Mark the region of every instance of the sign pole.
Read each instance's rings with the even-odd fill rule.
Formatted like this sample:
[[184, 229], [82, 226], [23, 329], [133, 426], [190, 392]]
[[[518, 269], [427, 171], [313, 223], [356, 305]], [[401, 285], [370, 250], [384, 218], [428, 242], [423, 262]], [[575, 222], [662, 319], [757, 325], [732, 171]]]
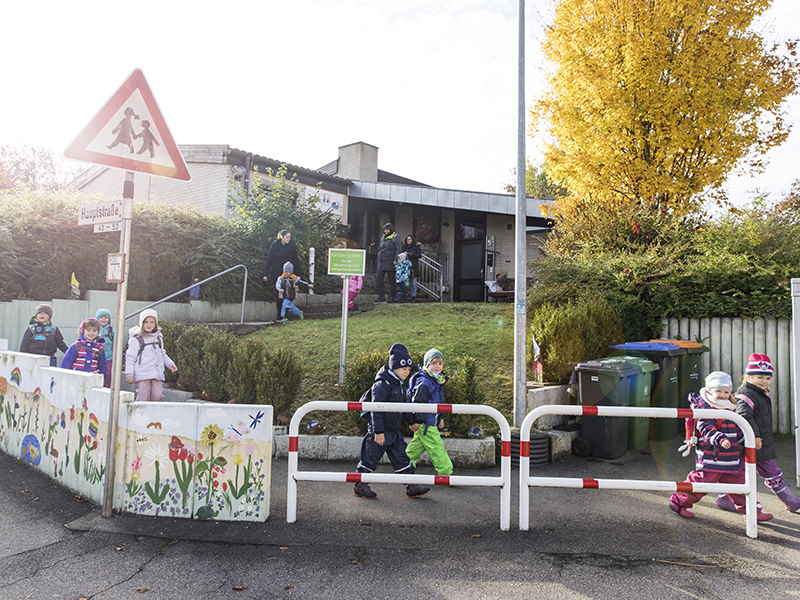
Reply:
[[349, 286], [350, 276], [345, 274], [344, 278], [342, 298], [342, 319], [341, 334], [340, 357], [339, 382], [340, 386], [344, 382], [346, 355], [346, 345], [347, 333], [348, 315], [349, 293]]
[[794, 409], [794, 420], [792, 433], [795, 437], [796, 485], [800, 487], [800, 378], [800, 346], [800, 292], [800, 278], [791, 278], [792, 314], [791, 360], [792, 360], [791, 370], [792, 392], [790, 396]]
[[106, 455], [106, 470], [105, 474], [102, 516], [106, 518], [113, 516], [114, 483], [116, 478], [117, 438], [120, 402], [122, 355], [129, 267], [130, 262], [128, 258], [130, 253], [134, 183], [134, 173], [126, 170], [123, 188], [123, 213], [122, 230], [120, 234], [120, 251], [125, 257], [123, 264], [122, 282], [117, 284], [117, 322], [113, 353], [113, 368], [111, 380], [111, 400], [108, 427]]

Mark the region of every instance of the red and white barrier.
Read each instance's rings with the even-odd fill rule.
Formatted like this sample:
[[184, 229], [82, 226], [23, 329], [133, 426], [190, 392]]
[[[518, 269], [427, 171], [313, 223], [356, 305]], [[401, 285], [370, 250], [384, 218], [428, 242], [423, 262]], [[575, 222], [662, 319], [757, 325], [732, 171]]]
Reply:
[[[565, 406], [548, 405], [536, 408], [528, 414], [521, 425], [520, 438], [520, 497], [519, 528], [525, 531], [529, 530], [530, 487], [562, 487], [567, 488], [652, 490], [669, 492], [734, 493], [746, 495], [746, 534], [753, 539], [757, 537], [756, 461], [755, 437], [752, 428], [742, 416], [728, 410], [706, 409], [682, 409], [647, 407]], [[537, 477], [530, 476], [530, 429], [537, 418], [547, 414], [580, 415], [591, 415], [605, 417], [628, 417], [722, 419], [734, 421], [743, 432], [745, 445], [745, 484], [675, 482], [638, 480]]]
[[[510, 428], [506, 419], [498, 410], [484, 405], [385, 403], [314, 401], [301, 406], [294, 415], [289, 426], [287, 505], [287, 522], [292, 523], [296, 521], [297, 505], [297, 481], [312, 481], [419, 484], [426, 485], [501, 487], [500, 528], [506, 532], [510, 527], [511, 453]], [[452, 414], [478, 414], [492, 417], [498, 422], [501, 432], [501, 473], [499, 477], [476, 476], [446, 476], [413, 474], [377, 473], [302, 471], [298, 469], [299, 424], [307, 413], [318, 410], [431, 413]]]

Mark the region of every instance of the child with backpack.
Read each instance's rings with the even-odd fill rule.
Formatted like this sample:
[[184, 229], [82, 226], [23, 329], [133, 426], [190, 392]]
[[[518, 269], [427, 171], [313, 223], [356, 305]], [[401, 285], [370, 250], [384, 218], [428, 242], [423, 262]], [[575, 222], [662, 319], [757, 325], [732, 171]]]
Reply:
[[[720, 483], [741, 484], [745, 482], [744, 467], [739, 454], [739, 444], [743, 438], [742, 432], [734, 422], [726, 419], [687, 419], [687, 438], [689, 445], [695, 437], [696, 467], [685, 480], [690, 483]], [[705, 387], [698, 393], [689, 394], [690, 406], [694, 409], [717, 409], [734, 411], [736, 405], [731, 401], [732, 381], [728, 374], [720, 371], [715, 371], [706, 376]], [[707, 494], [695, 492], [674, 492], [669, 499], [669, 508], [681, 517], [690, 518], [695, 514], [688, 509]], [[730, 494], [736, 512], [745, 513], [745, 497], [741, 494]], [[772, 515], [763, 512], [758, 505], [757, 521], [771, 520]]]
[[395, 266], [396, 286], [396, 296], [395, 301], [398, 303], [402, 302], [406, 303], [408, 299], [408, 294], [410, 286], [411, 268], [411, 264], [404, 252], [401, 252], [397, 257]]
[[283, 266], [283, 273], [276, 281], [276, 288], [278, 291], [278, 296], [283, 299], [280, 315], [280, 322], [288, 321], [287, 315], [299, 316], [303, 321], [303, 312], [296, 307], [293, 302], [297, 295], [296, 283], [302, 283], [310, 288], [314, 285], [304, 281], [293, 273], [294, 267], [292, 263], [287, 261]]
[[[396, 474], [415, 474], [415, 467], [411, 463], [406, 452], [406, 444], [400, 429], [401, 423], [405, 419], [414, 430], [419, 428], [419, 424], [413, 424], [412, 413], [378, 412], [369, 412], [368, 431], [362, 441], [360, 459], [356, 469], [360, 473], [374, 473], [380, 459], [387, 454]], [[394, 402], [401, 403], [407, 402], [407, 395], [403, 384], [410, 374], [412, 360], [407, 350], [402, 344], [396, 343], [390, 349], [389, 364], [381, 367], [370, 390], [370, 401], [378, 403]], [[354, 487], [354, 494], [365, 499], [373, 499], [378, 496], [367, 483], [357, 481]], [[408, 498], [416, 498], [429, 492], [430, 488], [412, 484], [406, 484], [406, 493]]]
[[[756, 471], [764, 480], [765, 485], [782, 501], [790, 512], [797, 512], [800, 508], [800, 500], [790, 490], [774, 460], [777, 456], [774, 446], [772, 412], [769, 390], [774, 370], [768, 355], [754, 353], [750, 355], [742, 381], [735, 397], [737, 413], [743, 416], [751, 426], [756, 438]], [[717, 499], [717, 505], [726, 510], [734, 510], [734, 503], [729, 494], [720, 494]]]
[[131, 328], [129, 335], [128, 347], [125, 366], [126, 379], [128, 383], [136, 383], [136, 401], [162, 401], [164, 396], [163, 389], [164, 369], [169, 368], [174, 374], [177, 370], [176, 365], [168, 356], [164, 348], [162, 332], [158, 329], [157, 312], [152, 309], [145, 309], [139, 316], [139, 326]]
[[51, 307], [44, 303], [36, 307], [34, 315], [30, 320], [28, 327], [24, 333], [19, 352], [50, 356], [50, 366], [54, 367], [58, 364], [55, 356], [57, 349], [66, 352], [68, 348], [59, 329], [51, 321], [53, 312]]
[[61, 368], [92, 373], [99, 373], [106, 377], [108, 369], [104, 347], [105, 343], [104, 339], [100, 334], [100, 324], [96, 319], [90, 318], [83, 321], [80, 327], [77, 341], [70, 346], [62, 359]]
[[[407, 448], [407, 453], [414, 467], [424, 451], [427, 452], [439, 476], [448, 476], [452, 474], [453, 468], [452, 462], [444, 448], [444, 444], [439, 432], [444, 426], [442, 415], [437, 413], [416, 413], [414, 416], [415, 422], [420, 424]], [[412, 402], [439, 404], [444, 403], [443, 387], [449, 378], [443, 374], [444, 363], [442, 354], [438, 349], [432, 348], [424, 354], [423, 365], [418, 367], [418, 372], [412, 375], [409, 384], [409, 388]]]
[[111, 324], [111, 314], [109, 310], [101, 308], [97, 310], [95, 318], [98, 322], [100, 326], [99, 334], [105, 340], [104, 351], [107, 365], [107, 369], [103, 387], [107, 388], [111, 388], [111, 377], [113, 365], [113, 358], [114, 330]]

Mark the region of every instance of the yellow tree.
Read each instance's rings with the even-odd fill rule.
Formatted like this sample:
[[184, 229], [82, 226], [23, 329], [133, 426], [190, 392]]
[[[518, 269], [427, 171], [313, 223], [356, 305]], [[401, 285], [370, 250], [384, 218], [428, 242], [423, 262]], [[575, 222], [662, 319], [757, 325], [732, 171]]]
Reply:
[[551, 176], [565, 180], [572, 197], [558, 201], [555, 211], [557, 218], [579, 218], [591, 229], [590, 213], [616, 214], [639, 210], [685, 215], [697, 210], [709, 193], [717, 190], [734, 167], [761, 169], [764, 152], [786, 140], [790, 127], [783, 119], [782, 104], [797, 89], [800, 68], [795, 51], [796, 40], [770, 47], [759, 33], [751, 29], [753, 19], [768, 8], [771, 0], [559, 0], [543, 47], [552, 67], [548, 75], [549, 90], [532, 110], [534, 122], [547, 127], [550, 141], [545, 154]]

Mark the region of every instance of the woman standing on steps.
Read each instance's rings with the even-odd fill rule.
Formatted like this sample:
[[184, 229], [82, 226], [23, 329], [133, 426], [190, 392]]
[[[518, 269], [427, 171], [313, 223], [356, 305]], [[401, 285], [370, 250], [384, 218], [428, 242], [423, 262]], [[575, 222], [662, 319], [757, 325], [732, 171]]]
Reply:
[[296, 245], [289, 230], [284, 229], [279, 232], [276, 240], [271, 244], [262, 276], [262, 280], [273, 290], [276, 300], [276, 318], [280, 318], [281, 311], [283, 300], [280, 296], [279, 291], [275, 287], [275, 281], [283, 274], [283, 265], [287, 262], [291, 262], [294, 267], [294, 272], [298, 277], [302, 276]]

